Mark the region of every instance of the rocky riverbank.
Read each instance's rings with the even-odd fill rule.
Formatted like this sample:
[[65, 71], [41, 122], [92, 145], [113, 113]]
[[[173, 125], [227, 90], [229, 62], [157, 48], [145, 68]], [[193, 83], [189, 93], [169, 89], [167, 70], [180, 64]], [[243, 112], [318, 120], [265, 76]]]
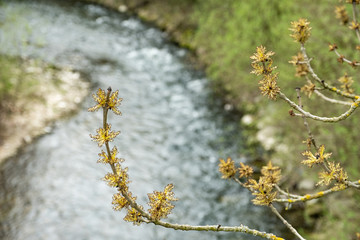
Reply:
[[[15, 154], [23, 146], [29, 143], [38, 136], [51, 131], [51, 125], [55, 120], [68, 115], [75, 111], [79, 108], [80, 104], [89, 91], [89, 84], [80, 73], [69, 69], [61, 69], [47, 64], [39, 60], [29, 59], [15, 59], [11, 57], [7, 76], [13, 84], [12, 89], [7, 92], [2, 98], [0, 106], [1, 110], [0, 121], [0, 163], [5, 159]], [[1, 57], [6, 59], [6, 56]]]

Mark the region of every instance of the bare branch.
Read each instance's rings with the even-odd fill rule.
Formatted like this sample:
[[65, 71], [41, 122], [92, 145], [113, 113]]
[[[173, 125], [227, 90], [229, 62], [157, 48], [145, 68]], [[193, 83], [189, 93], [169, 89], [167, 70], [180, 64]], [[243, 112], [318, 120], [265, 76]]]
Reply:
[[277, 210], [271, 203], [269, 206], [270, 208], [276, 216], [280, 218], [283, 223], [288, 227], [290, 231], [300, 239], [303, 240], [304, 240], [306, 239], [302, 237], [291, 224], [287, 222], [285, 218], [283, 218], [279, 212]]
[[[345, 56], [341, 54], [335, 49], [333, 49], [333, 50], [338, 57], [342, 59], [340, 60], [354, 66], [360, 66], [360, 62], [355, 62], [350, 60], [345, 57], [343, 57]], [[358, 33], [358, 30], [357, 31]]]
[[[314, 138], [308, 123], [305, 116], [303, 115], [302, 117], [304, 122], [304, 126], [305, 126], [308, 132], [308, 135], [310, 139], [312, 144], [314, 145], [315, 149], [317, 149], [317, 146]], [[303, 108], [303, 106], [301, 102], [301, 100], [300, 89], [298, 88], [296, 89], [299, 105], [300, 108]]]
[[316, 94], [323, 99], [331, 103], [345, 105], [351, 106], [353, 102], [350, 102], [338, 100], [331, 98], [328, 97], [323, 94], [318, 90], [314, 90], [315, 95]]
[[281, 92], [278, 93], [278, 94], [280, 98], [281, 98], [287, 102], [288, 102], [288, 104], [296, 110], [300, 112], [302, 114], [295, 114], [293, 115], [302, 117], [305, 116], [306, 118], [310, 118], [317, 121], [328, 122], [338, 122], [344, 120], [350, 116], [356, 109], [359, 105], [360, 101], [360, 99], [357, 99], [351, 106], [348, 110], [339, 116], [335, 117], [322, 117], [315, 115], [312, 114], [303, 110], [300, 106], [295, 103], [288, 98], [287, 99], [286, 95]]
[[287, 192], [282, 189], [276, 184], [275, 183], [275, 187], [278, 191], [280, 193], [289, 197], [294, 198], [301, 198], [301, 197], [300, 195], [292, 194], [288, 192]]

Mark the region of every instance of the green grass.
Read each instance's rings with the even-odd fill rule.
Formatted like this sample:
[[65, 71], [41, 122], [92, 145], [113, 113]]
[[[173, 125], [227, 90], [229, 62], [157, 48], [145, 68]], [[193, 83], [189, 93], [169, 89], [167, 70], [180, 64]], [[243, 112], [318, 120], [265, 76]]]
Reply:
[[15, 98], [22, 98], [31, 96], [35, 94], [39, 85], [40, 81], [38, 78], [38, 74], [31, 72], [34, 71], [43, 71], [44, 66], [40, 61], [36, 60], [24, 60], [20, 58], [2, 55], [0, 55], [0, 100], [8, 102]]
[[13, 90], [15, 85], [16, 85], [15, 79], [13, 79], [16, 63], [15, 59], [7, 58], [3, 56], [0, 55], [0, 99], [2, 99], [5, 95]]

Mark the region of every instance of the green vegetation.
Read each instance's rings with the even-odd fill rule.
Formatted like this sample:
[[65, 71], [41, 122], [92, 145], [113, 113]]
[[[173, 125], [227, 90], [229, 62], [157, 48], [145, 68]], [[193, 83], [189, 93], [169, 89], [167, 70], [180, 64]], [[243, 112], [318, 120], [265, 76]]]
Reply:
[[22, 93], [23, 97], [33, 94], [38, 86], [39, 80], [33, 77], [31, 77], [31, 73], [38, 70], [39, 64], [37, 61], [26, 61], [19, 58], [12, 57], [8, 56], [0, 55], [0, 99], [3, 103], [7, 98], [19, 97], [19, 93]]
[[[300, 153], [307, 147], [300, 143], [307, 138], [301, 119], [290, 118], [288, 114], [289, 106], [280, 102], [271, 103], [264, 99], [258, 100], [259, 92], [257, 82], [252, 75], [247, 74], [250, 72], [249, 56], [253, 54], [256, 46], [263, 45], [276, 52], [274, 59], [280, 73], [278, 83], [281, 89], [289, 95], [295, 96], [294, 88], [301, 87], [305, 84], [304, 80], [294, 77], [295, 70], [288, 62], [298, 51], [298, 47], [289, 36], [290, 22], [302, 17], [306, 18], [311, 22], [312, 34], [306, 46], [313, 59], [312, 63], [319, 76], [324, 77], [335, 85], [341, 86], [335, 81], [346, 72], [353, 77], [357, 70], [347, 65], [342, 65], [337, 62], [336, 55], [328, 51], [328, 43], [336, 43], [341, 49], [342, 54], [351, 59], [356, 59], [357, 52], [353, 50], [356, 45], [355, 33], [340, 25], [334, 14], [334, 1], [260, 1], [224, 1], [210, 0], [202, 3], [194, 13], [198, 26], [194, 39], [194, 47], [200, 49], [199, 54], [200, 60], [206, 63], [208, 76], [212, 79], [217, 90], [222, 92], [226, 99], [241, 110], [247, 110], [247, 106], [254, 103], [258, 110], [257, 117], [261, 126], [275, 129], [274, 135], [267, 137], [276, 137], [276, 145], [285, 144], [288, 150], [275, 152], [271, 157], [275, 162], [287, 167], [298, 165], [302, 158]], [[350, 118], [338, 124], [328, 124], [311, 122], [311, 127], [319, 142], [324, 143], [349, 172], [349, 176], [353, 178], [360, 176], [360, 171], [358, 161], [360, 154], [356, 143], [360, 141], [360, 137], [358, 133], [360, 116], [358, 112]], [[348, 217], [351, 212], [359, 212], [354, 193], [346, 196], [338, 194], [330, 200], [325, 200], [323, 204], [331, 209], [329, 212], [322, 212], [317, 231], [322, 232], [321, 236], [311, 236], [310, 231], [308, 237], [314, 239], [348, 239], [356, 230], [356, 225], [360, 220], [359, 216]], [[308, 101], [303, 95], [303, 103], [306, 109], [316, 113], [321, 116], [334, 116], [339, 114], [344, 107], [337, 106], [329, 108], [325, 102]], [[332, 214], [334, 206], [343, 205], [342, 214]], [[338, 221], [347, 225], [340, 231], [336, 231]], [[359, 90], [359, 84], [354, 86], [355, 91]], [[305, 177], [315, 178], [317, 175]]]
[[10, 92], [14, 85], [15, 84], [11, 81], [12, 79], [12, 71], [14, 63], [15, 62], [10, 59], [3, 57], [5, 56], [0, 56], [0, 64], [1, 68], [0, 75], [1, 82], [0, 83], [0, 99], [3, 99], [4, 95], [6, 95], [6, 93]]

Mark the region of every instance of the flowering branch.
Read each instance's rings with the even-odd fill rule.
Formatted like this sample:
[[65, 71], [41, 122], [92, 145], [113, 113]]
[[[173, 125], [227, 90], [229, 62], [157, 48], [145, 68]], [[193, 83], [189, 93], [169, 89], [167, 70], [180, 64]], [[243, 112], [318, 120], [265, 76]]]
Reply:
[[[349, 181], [346, 171], [338, 163], [329, 160], [331, 153], [325, 153], [325, 145], [318, 147], [309, 126], [307, 118], [324, 122], [338, 122], [347, 119], [358, 107], [360, 103], [360, 96], [355, 94], [351, 86], [353, 83], [353, 79], [346, 74], [337, 80], [342, 84], [340, 89], [332, 86], [327, 83], [316, 74], [311, 64], [311, 60], [308, 56], [306, 51], [305, 44], [310, 36], [310, 23], [305, 19], [300, 18], [299, 21], [291, 22], [291, 37], [300, 44], [300, 52], [295, 56], [289, 62], [295, 66], [296, 72], [295, 76], [299, 77], [303, 77], [307, 80], [307, 84], [301, 88], [296, 88], [298, 104], [291, 100], [281, 91], [277, 84], [278, 77], [279, 73], [272, 73], [276, 69], [271, 58], [275, 53], [271, 51], [267, 52], [264, 46], [257, 47], [256, 53], [249, 58], [253, 59], [252, 66], [254, 69], [251, 73], [262, 77], [259, 83], [262, 94], [273, 100], [280, 98], [289, 104], [294, 110], [289, 111], [290, 115], [302, 117], [309, 137], [306, 142], [309, 149], [301, 154], [307, 158], [300, 162], [310, 168], [316, 165], [323, 167], [319, 172], [319, 182], [315, 185], [323, 185], [327, 186], [333, 183], [333, 186], [324, 191], [320, 191], [314, 194], [298, 195], [289, 193], [281, 189], [278, 182], [281, 177], [280, 172], [269, 163], [265, 168], [271, 168], [273, 172], [269, 175], [264, 169], [261, 170], [262, 176], [257, 180], [253, 179], [250, 174], [244, 174], [249, 167], [242, 166], [237, 170], [232, 166], [231, 161], [219, 163], [219, 170], [223, 173], [223, 177], [234, 179], [242, 186], [249, 189], [256, 197], [252, 202], [257, 205], [267, 205], [299, 239], [304, 239], [281, 215], [272, 204], [275, 202], [290, 204], [296, 202], [305, 202], [313, 199], [320, 198], [331, 193], [342, 191], [350, 188], [360, 189], [359, 181], [353, 182]], [[331, 103], [349, 106], [349, 109], [338, 116], [332, 117], [322, 117], [311, 113], [304, 110], [301, 100], [300, 90], [306, 93], [310, 97], [313, 92], [321, 98]], [[321, 93], [320, 90], [327, 90], [335, 93], [341, 96], [352, 100], [352, 102], [343, 101], [330, 98]], [[335, 52], [339, 56], [339, 60], [347, 62], [353, 66], [360, 65], [360, 63], [347, 60], [336, 51], [336, 45], [330, 45], [330, 50]], [[345, 24], [348, 19], [344, 12], [344, 8], [338, 7], [337, 14]], [[353, 20], [353, 29], [359, 34], [360, 24]], [[322, 88], [317, 88], [308, 77], [309, 74]], [[236, 171], [240, 172], [238, 178], [246, 177], [246, 183], [236, 178]], [[354, 8], [360, 2], [359, 0], [347, 0], [352, 3]], [[317, 153], [313, 154], [310, 150], [312, 144], [315, 148]], [[356, 17], [354, 9], [354, 18]]]
[[308, 70], [312, 77], [318, 82], [326, 89], [335, 93], [341, 96], [355, 100], [359, 100], [360, 96], [342, 91], [339, 89], [328, 84], [315, 73], [310, 63], [310, 60], [308, 56], [307, 57], [306, 49], [304, 45], [305, 44], [301, 44], [301, 51], [304, 57], [305, 62], [308, 68]]
[[117, 157], [118, 150], [114, 146], [112, 151], [109, 144], [120, 132], [111, 131], [111, 125], [107, 123], [108, 115], [108, 111], [111, 110], [118, 115], [122, 114], [117, 108], [123, 99], [118, 98], [118, 91], [112, 93], [112, 89], [109, 87], [106, 94], [104, 90], [99, 89], [96, 95], [94, 93], [93, 97], [97, 104], [93, 107], [89, 108], [89, 111], [96, 111], [102, 107], [103, 113], [103, 119], [102, 128], [97, 129], [97, 135], [89, 135], [93, 140], [97, 142], [99, 147], [105, 145], [106, 153], [102, 150], [99, 154], [99, 163], [109, 164], [113, 172], [105, 175], [104, 180], [107, 181], [108, 185], [117, 189], [118, 193], [114, 194], [112, 203], [114, 210], [118, 210], [127, 209], [127, 214], [124, 218], [125, 221], [129, 221], [136, 225], [143, 223], [152, 223], [167, 228], [171, 228], [175, 230], [192, 231], [241, 232], [261, 237], [272, 240], [283, 240], [283, 238], [278, 237], [272, 233], [268, 233], [256, 230], [243, 225], [237, 226], [208, 225], [202, 226], [197, 226], [182, 224], [174, 224], [160, 220], [166, 218], [174, 207], [172, 201], [177, 201], [172, 190], [175, 187], [171, 184], [168, 184], [163, 191], [156, 191], [148, 194], [150, 209], [146, 212], [143, 207], [136, 202], [136, 199], [129, 190], [129, 177], [127, 172], [128, 168], [123, 168], [121, 163], [125, 160]]

